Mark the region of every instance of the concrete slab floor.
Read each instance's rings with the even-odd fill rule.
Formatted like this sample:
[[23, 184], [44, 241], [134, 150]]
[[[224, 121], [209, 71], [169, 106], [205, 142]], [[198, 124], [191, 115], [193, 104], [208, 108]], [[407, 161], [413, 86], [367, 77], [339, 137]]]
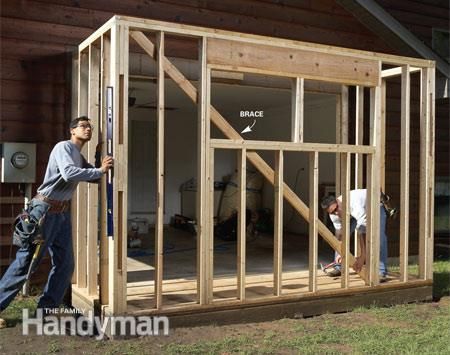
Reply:
[[[167, 226], [164, 230], [164, 280], [183, 278], [190, 279], [196, 278], [196, 236], [188, 232]], [[268, 274], [273, 272], [273, 235], [260, 234], [255, 236], [248, 236], [246, 246], [246, 275], [257, 274]], [[154, 279], [153, 271], [154, 259], [154, 233], [141, 235], [142, 243], [142, 248], [128, 249], [128, 259], [127, 263], [128, 273], [128, 282], [148, 281]], [[308, 270], [308, 236], [289, 233], [285, 233], [283, 237], [283, 272]], [[214, 243], [214, 277], [237, 275], [237, 245], [235, 241], [231, 242], [215, 238]], [[319, 262], [328, 263], [332, 261], [334, 254], [331, 248], [323, 241], [319, 241]]]

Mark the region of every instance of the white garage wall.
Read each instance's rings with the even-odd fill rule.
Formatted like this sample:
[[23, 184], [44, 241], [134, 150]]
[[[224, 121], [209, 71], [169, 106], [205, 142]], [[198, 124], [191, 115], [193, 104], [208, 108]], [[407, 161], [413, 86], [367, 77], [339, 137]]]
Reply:
[[[130, 110], [131, 126], [130, 132], [129, 191], [130, 196], [128, 202], [129, 218], [144, 217], [148, 219], [150, 223], [154, 223], [156, 200], [155, 195], [156, 187], [156, 132], [155, 111], [146, 109]], [[169, 223], [171, 218], [176, 214], [180, 214], [181, 199], [180, 186], [187, 181], [196, 177], [197, 162], [196, 158], [197, 144], [196, 112], [192, 110], [166, 111], [165, 128], [165, 212], [164, 223]], [[229, 152], [221, 151], [216, 154], [216, 160], [220, 162], [215, 169], [216, 179], [232, 172], [235, 167], [235, 155]]]
[[[155, 201], [156, 133], [155, 110], [147, 109], [130, 109], [131, 127], [130, 131], [129, 192], [129, 217], [146, 217], [150, 223], [154, 223]], [[180, 185], [196, 176], [197, 131], [196, 126], [197, 115], [194, 105], [181, 105], [179, 109], [166, 111], [165, 141], [166, 157], [166, 176], [165, 223], [169, 223], [172, 216], [181, 213]], [[305, 142], [335, 142], [335, 118], [336, 100], [334, 95], [307, 94], [305, 98]], [[246, 139], [290, 140], [290, 117], [291, 113], [289, 92], [274, 91], [273, 95], [278, 95], [277, 101], [282, 107], [268, 108], [267, 98], [261, 105], [265, 116], [256, 122], [252, 133], [246, 135]], [[308, 155], [300, 153], [285, 153], [285, 180], [300, 196], [304, 201], [308, 203]], [[213, 103], [237, 130], [241, 130], [254, 121], [250, 119], [240, 119], [239, 114], [240, 109], [259, 110], [257, 96], [251, 100], [251, 107], [243, 100], [235, 100], [231, 106], [220, 103], [220, 92], [224, 93], [231, 88], [219, 88], [219, 94], [213, 97]], [[232, 173], [235, 169], [235, 151], [217, 151], [215, 158], [215, 180], [220, 180], [224, 176]], [[307, 224], [285, 203], [284, 214], [285, 229], [301, 233], [307, 230]], [[320, 182], [334, 182], [335, 157], [328, 154], [320, 154]], [[273, 209], [273, 189], [266, 182], [263, 192], [263, 206]], [[269, 164], [273, 165], [272, 153], [262, 152], [263, 156]], [[213, 129], [212, 137], [222, 137], [218, 131]], [[264, 96], [271, 95], [264, 88]], [[230, 99], [230, 94], [226, 93], [224, 99]], [[253, 89], [257, 95], [258, 89]], [[239, 96], [243, 93], [235, 92]]]

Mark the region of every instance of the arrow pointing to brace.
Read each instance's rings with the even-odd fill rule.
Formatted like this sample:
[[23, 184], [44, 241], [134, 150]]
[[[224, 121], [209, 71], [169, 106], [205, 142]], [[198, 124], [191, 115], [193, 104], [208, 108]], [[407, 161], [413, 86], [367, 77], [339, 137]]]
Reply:
[[242, 131], [240, 132], [243, 133], [252, 132], [252, 129], [251, 129], [256, 123], [256, 118], [251, 126], [249, 125]]

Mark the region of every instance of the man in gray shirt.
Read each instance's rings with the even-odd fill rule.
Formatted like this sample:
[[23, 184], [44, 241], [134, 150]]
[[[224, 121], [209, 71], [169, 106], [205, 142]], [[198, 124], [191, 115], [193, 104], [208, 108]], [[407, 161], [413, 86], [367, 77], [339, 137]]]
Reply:
[[[40, 221], [39, 225], [44, 239], [44, 251], [48, 249], [52, 263], [52, 267], [43, 293], [38, 302], [38, 308], [56, 308], [61, 304], [64, 294], [70, 283], [74, 267], [74, 260], [72, 244], [70, 212], [69, 213], [70, 200], [79, 182], [96, 182], [109, 170], [113, 167], [113, 158], [109, 156], [104, 157], [99, 168], [90, 165], [80, 152], [85, 143], [91, 139], [93, 128], [88, 117], [82, 116], [70, 122], [70, 140], [59, 142], [53, 149], [50, 155], [43, 183], [37, 190], [37, 194], [31, 201], [27, 209], [28, 214], [33, 220]], [[0, 312], [6, 308], [20, 290], [27, 278], [29, 269], [36, 246], [32, 243], [24, 243], [16, 253], [16, 257], [5, 273], [0, 281]], [[6, 324], [0, 320], [0, 328]]]

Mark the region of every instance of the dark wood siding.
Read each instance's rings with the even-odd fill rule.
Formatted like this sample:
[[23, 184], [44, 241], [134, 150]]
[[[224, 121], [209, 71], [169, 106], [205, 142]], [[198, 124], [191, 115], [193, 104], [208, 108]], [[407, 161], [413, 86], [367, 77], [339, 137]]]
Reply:
[[[67, 136], [67, 124], [70, 118], [71, 53], [76, 50], [77, 45], [114, 14], [127, 15], [277, 37], [397, 54], [395, 49], [390, 48], [375, 34], [332, 0], [157, 0], [1, 0], [1, 69], [0, 73], [1, 105], [1, 141], [38, 142], [37, 157], [37, 182], [41, 183], [49, 152], [54, 144]], [[408, 7], [410, 15], [401, 18], [419, 28], [427, 39], [428, 29], [422, 27], [431, 26], [434, 20], [443, 21], [440, 11], [443, 1], [428, 1], [422, 12], [418, 6], [423, 2], [385, 0], [381, 2], [400, 17], [404, 12], [403, 8]], [[10, 261], [10, 231], [6, 225], [1, 225], [1, 246], [0, 275]], [[13, 184], [2, 184], [0, 196], [18, 195], [18, 186]], [[2, 211], [2, 218], [14, 216], [14, 205], [12, 210]]]
[[420, 39], [428, 46], [432, 49], [432, 28], [449, 29], [449, 0], [443, 0], [377, 0], [377, 2], [395, 18]]

